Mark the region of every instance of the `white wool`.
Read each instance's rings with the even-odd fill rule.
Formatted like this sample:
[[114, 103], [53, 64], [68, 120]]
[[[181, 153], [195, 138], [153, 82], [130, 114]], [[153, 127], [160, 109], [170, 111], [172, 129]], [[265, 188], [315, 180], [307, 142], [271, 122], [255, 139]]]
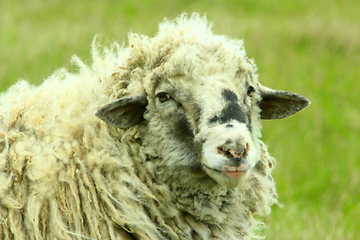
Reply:
[[[130, 239], [130, 234], [137, 239], [246, 239], [256, 237], [254, 230], [258, 224], [251, 214], [269, 214], [271, 204], [276, 202], [275, 187], [270, 175], [273, 159], [269, 156], [265, 145], [259, 140], [261, 127], [260, 120], [254, 124], [253, 137], [261, 159], [251, 171], [249, 179], [238, 188], [230, 189], [225, 187], [197, 190], [184, 188], [172, 179], [184, 179], [182, 175], [172, 175], [171, 168], [167, 169], [157, 154], [161, 151], [141, 145], [142, 140], [146, 137], [141, 124], [124, 130], [109, 126], [93, 115], [101, 106], [127, 95], [148, 92], [152, 89], [149, 72], [156, 72], [170, 77], [196, 75], [200, 80], [205, 73], [209, 75], [224, 71], [223, 78], [240, 69], [245, 72], [250, 71], [257, 78], [254, 65], [247, 60], [242, 40], [230, 40], [224, 36], [213, 35], [210, 24], [195, 13], [189, 17], [184, 14], [174, 21], [165, 20], [159, 27], [159, 33], [152, 39], [134, 34], [129, 34], [129, 48], [115, 43], [107, 48], [102, 48], [94, 41], [92, 49], [93, 62], [89, 67], [75, 56], [72, 61], [80, 68], [76, 74], [61, 68], [38, 86], [33, 86], [24, 81], [19, 82], [0, 95], [0, 239]], [[154, 132], [163, 130], [154, 124], [148, 127]], [[196, 84], [189, 80], [180, 84]], [[197, 61], [199, 55], [207, 59]], [[252, 114], [260, 114], [258, 108]]]

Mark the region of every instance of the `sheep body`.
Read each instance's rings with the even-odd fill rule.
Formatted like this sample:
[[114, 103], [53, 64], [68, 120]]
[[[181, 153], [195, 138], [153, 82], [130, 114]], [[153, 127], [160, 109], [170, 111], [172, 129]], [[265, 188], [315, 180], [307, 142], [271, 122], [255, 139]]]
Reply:
[[[111, 101], [133, 94], [150, 91], [152, 83], [147, 75], [152, 71], [159, 71], [169, 77], [195, 75], [200, 67], [208, 72], [219, 72], [223, 66], [236, 70], [240, 60], [244, 71], [254, 72], [254, 66], [246, 57], [240, 40], [230, 40], [223, 36], [213, 35], [207, 21], [195, 14], [190, 17], [183, 15], [174, 22], [166, 21], [161, 25], [158, 35], [152, 39], [131, 33], [129, 47], [121, 47], [116, 43], [100, 52], [95, 41], [92, 49], [93, 63], [88, 67], [75, 56], [73, 60], [79, 68], [78, 73], [70, 73], [63, 69], [56, 72], [39, 86], [32, 86], [23, 80], [0, 95], [0, 238], [5, 239], [207, 239], [248, 239], [257, 237], [253, 230], [260, 226], [251, 214], [269, 214], [271, 205], [276, 201], [275, 185], [271, 177], [273, 160], [269, 155], [265, 146], [260, 140], [260, 121], [254, 123], [253, 132], [260, 159], [250, 171], [248, 179], [236, 188], [214, 185], [199, 189], [196, 184], [185, 185], [176, 180], [184, 179], [182, 173], [171, 170], [174, 165], [171, 158], [165, 165], [163, 159], [159, 158], [159, 150], [150, 145], [145, 129], [161, 132], [156, 124], [147, 126], [139, 124], [122, 129], [106, 124], [95, 117], [94, 113], [101, 107]], [[210, 58], [216, 57], [222, 64], [206, 64], [186, 58], [187, 46], [197, 51], [216, 49], [208, 54]], [[235, 52], [225, 57], [224, 53], [215, 56], [222, 47], [225, 51]], [[143, 114], [146, 119], [154, 117], [147, 111]], [[204, 49], [200, 50], [200, 43], [204, 43]], [[150, 101], [148, 109], [152, 108]], [[256, 115], [260, 110], [254, 110]]]

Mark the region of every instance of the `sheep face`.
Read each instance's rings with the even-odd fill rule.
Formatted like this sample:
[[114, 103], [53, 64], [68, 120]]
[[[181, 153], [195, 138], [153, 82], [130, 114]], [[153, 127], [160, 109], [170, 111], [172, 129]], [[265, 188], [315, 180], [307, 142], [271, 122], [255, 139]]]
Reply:
[[[229, 187], [238, 185], [241, 181], [245, 180], [251, 168], [255, 166], [256, 162], [260, 159], [254, 139], [252, 122], [256, 122], [260, 119], [258, 106], [254, 115], [252, 111], [260, 99], [258, 87], [252, 80], [249, 73], [240, 77], [233, 73], [232, 77], [224, 77], [220, 75], [210, 75], [200, 76], [196, 79], [186, 78], [176, 78], [152, 77], [152, 86], [156, 86], [149, 93], [149, 114], [144, 115], [149, 124], [150, 137], [165, 140], [158, 142], [151, 141], [152, 145], [163, 146], [160, 155], [168, 167], [180, 167], [183, 173], [194, 174], [201, 178], [216, 182]], [[154, 126], [161, 126], [161, 130]], [[160, 132], [164, 136], [157, 136]]]
[[176, 178], [184, 181], [187, 185], [202, 184], [219, 184], [229, 187], [235, 187], [245, 181], [251, 170], [260, 159], [261, 152], [258, 140], [260, 133], [260, 118], [274, 119], [286, 117], [298, 111], [308, 105], [308, 101], [303, 97], [296, 94], [280, 91], [274, 91], [261, 86], [252, 72], [236, 72], [230, 73], [203, 75], [198, 74], [196, 79], [191, 76], [172, 76], [154, 71], [145, 78], [144, 90], [142, 94], [123, 98], [105, 106], [97, 112], [97, 116], [111, 124], [123, 128], [142, 123], [144, 143], [153, 155], [162, 159], [161, 164], [167, 168]]

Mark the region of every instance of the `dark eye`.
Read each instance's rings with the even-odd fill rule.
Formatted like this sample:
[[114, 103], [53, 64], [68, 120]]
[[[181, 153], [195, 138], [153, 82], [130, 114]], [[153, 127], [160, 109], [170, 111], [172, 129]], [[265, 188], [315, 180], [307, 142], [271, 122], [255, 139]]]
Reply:
[[253, 86], [249, 86], [248, 90], [247, 91], [247, 95], [250, 96], [251, 96], [252, 93], [255, 92], [255, 88]]
[[161, 92], [156, 95], [156, 96], [159, 100], [162, 104], [163, 103], [169, 100], [170, 98], [171, 100], [171, 96], [168, 94], [164, 92]]

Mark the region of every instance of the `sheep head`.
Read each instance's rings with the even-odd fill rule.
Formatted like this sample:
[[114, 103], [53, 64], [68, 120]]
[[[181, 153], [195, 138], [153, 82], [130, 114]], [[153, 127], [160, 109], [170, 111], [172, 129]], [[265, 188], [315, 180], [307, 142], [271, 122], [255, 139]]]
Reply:
[[208, 26], [198, 27], [205, 32], [199, 34], [195, 24], [208, 24], [199, 20], [197, 23], [180, 19], [172, 27], [161, 30], [158, 36], [151, 40], [136, 38], [131, 45], [134, 50], [130, 55], [135, 58], [133, 62], [140, 63], [138, 67], [144, 72], [143, 79], [132, 82], [128, 87], [130, 94], [101, 108], [96, 114], [99, 118], [116, 127], [125, 128], [141, 123], [144, 136], [144, 144], [155, 152], [154, 156], [158, 156], [171, 173], [177, 175], [176, 179], [180, 179], [190, 184], [219, 184], [229, 187], [235, 187], [245, 180], [261, 157], [260, 137], [261, 119], [278, 119], [288, 117], [308, 106], [310, 101], [298, 94], [282, 91], [277, 91], [264, 87], [258, 82], [254, 64], [245, 55], [241, 41], [230, 41], [224, 37], [212, 35]]
[[220, 75], [198, 75], [197, 79], [181, 79], [182, 77], [167, 78], [165, 74], [159, 74], [152, 72], [148, 78], [151, 86], [146, 95], [126, 96], [101, 108], [96, 114], [101, 119], [116, 127], [125, 128], [138, 124], [143, 124], [148, 147], [152, 147], [168, 167], [181, 169], [182, 175], [187, 173], [194, 177], [193, 182], [198, 177], [203, 181], [208, 178], [228, 187], [234, 187], [246, 179], [250, 171], [261, 158], [257, 139], [260, 131], [260, 119], [277, 119], [289, 116], [306, 107], [309, 103], [307, 99], [297, 94], [283, 91], [275, 91], [264, 87], [257, 83], [251, 73], [240, 75], [234, 72], [232, 77], [224, 77]]

